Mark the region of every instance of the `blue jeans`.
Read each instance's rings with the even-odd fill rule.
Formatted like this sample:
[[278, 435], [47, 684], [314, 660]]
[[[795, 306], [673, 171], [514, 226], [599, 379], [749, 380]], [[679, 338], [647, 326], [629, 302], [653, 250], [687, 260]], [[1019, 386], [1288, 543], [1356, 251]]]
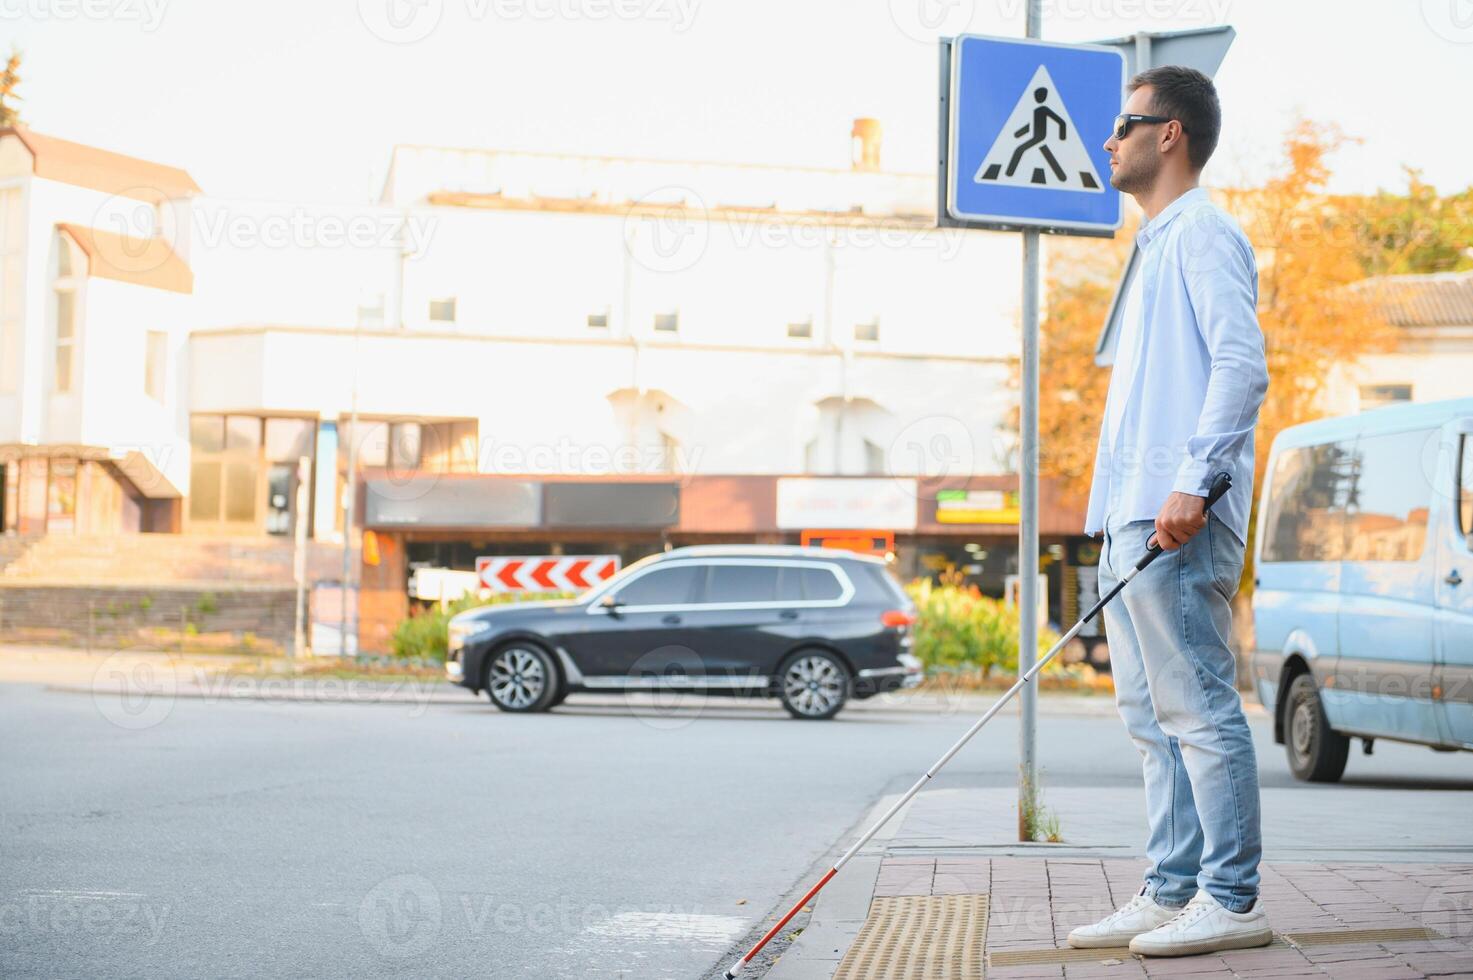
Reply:
[[[1251, 907], [1258, 893], [1261, 846], [1259, 789], [1254, 748], [1235, 682], [1235, 660], [1228, 643], [1231, 621], [1230, 602], [1237, 590], [1245, 548], [1220, 520], [1211, 514], [1207, 525], [1176, 551], [1167, 551], [1133, 579], [1104, 613], [1118, 709], [1142, 757], [1149, 830], [1145, 892], [1163, 906], [1182, 906], [1201, 887], [1226, 908], [1240, 912]], [[1113, 524], [1107, 519], [1099, 572], [1101, 594], [1111, 589], [1145, 552], [1154, 524], [1149, 521]]]

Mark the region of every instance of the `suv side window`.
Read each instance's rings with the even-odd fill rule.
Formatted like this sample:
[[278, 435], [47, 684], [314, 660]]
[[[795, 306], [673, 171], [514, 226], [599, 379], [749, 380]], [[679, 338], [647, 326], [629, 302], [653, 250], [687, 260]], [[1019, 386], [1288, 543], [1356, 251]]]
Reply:
[[685, 604], [693, 601], [696, 585], [704, 567], [691, 564], [682, 564], [664, 568], [656, 568], [635, 579], [614, 594], [620, 603], [633, 606]]
[[1463, 433], [1459, 440], [1459, 458], [1457, 494], [1459, 518], [1459, 530], [1463, 534], [1468, 548], [1473, 551], [1473, 435]]
[[795, 570], [800, 578], [802, 590], [802, 599], [813, 601], [831, 601], [839, 599], [843, 592], [843, 588], [837, 577], [827, 568], [803, 566]]
[[774, 565], [758, 565], [714, 563], [709, 566], [709, 570], [704, 601], [708, 603], [759, 602], [778, 602], [778, 580], [781, 567]]

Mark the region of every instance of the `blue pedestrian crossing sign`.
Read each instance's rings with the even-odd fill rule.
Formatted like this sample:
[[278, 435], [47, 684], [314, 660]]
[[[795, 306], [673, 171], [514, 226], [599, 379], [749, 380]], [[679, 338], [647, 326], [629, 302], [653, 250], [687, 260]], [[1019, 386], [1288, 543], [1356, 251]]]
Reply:
[[951, 48], [946, 203], [949, 218], [971, 225], [1004, 228], [1038, 227], [1067, 233], [1108, 234], [1122, 225], [1121, 195], [1109, 183], [1109, 154], [1103, 147], [1121, 106], [1125, 77], [1125, 58], [1116, 48], [968, 35], [957, 38]]

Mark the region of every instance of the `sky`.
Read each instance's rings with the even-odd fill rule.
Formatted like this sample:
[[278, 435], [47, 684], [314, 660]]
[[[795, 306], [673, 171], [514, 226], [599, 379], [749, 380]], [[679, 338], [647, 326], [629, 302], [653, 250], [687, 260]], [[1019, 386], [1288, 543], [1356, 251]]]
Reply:
[[[872, 115], [883, 123], [883, 168], [911, 172], [934, 171], [938, 33], [1024, 34], [1023, 0], [252, 0], [0, 0], [0, 38], [23, 51], [22, 118], [40, 132], [186, 168], [209, 195], [233, 199], [355, 204], [375, 198], [395, 143], [838, 167], [849, 165], [851, 118]], [[1332, 158], [1334, 192], [1404, 189], [1403, 166], [1417, 167], [1441, 192], [1460, 190], [1473, 180], [1466, 108], [1455, 108], [1473, 89], [1473, 0], [1044, 0], [1043, 37], [1075, 43], [1133, 33], [1231, 24], [1239, 35], [1218, 75], [1225, 131], [1205, 182], [1241, 186], [1272, 172], [1285, 130], [1298, 115], [1339, 126], [1356, 141]]]

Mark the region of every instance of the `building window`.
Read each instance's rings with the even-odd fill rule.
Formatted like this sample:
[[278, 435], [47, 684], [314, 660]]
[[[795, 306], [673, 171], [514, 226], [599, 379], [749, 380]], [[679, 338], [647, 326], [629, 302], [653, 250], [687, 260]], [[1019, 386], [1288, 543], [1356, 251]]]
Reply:
[[53, 390], [58, 393], [66, 393], [72, 390], [75, 379], [75, 359], [77, 335], [77, 296], [81, 261], [73, 254], [74, 246], [69, 236], [58, 233], [57, 240], [58, 248], [57, 269], [54, 284], [55, 333]]
[[188, 516], [191, 523], [214, 529], [265, 531], [272, 534], [288, 534], [295, 528], [296, 469], [300, 456], [313, 457], [316, 420], [303, 418], [264, 418], [259, 416], [198, 414], [190, 419], [191, 467]]
[[607, 329], [609, 325], [609, 313], [607, 309], [600, 311], [587, 314], [587, 327], [595, 329]]
[[789, 338], [800, 339], [811, 339], [813, 334], [813, 324], [811, 316], [801, 321], [787, 323], [787, 334]]
[[678, 332], [679, 326], [679, 311], [656, 314], [654, 318], [654, 330], [658, 332], [673, 333]]
[[145, 367], [144, 388], [146, 395], [161, 404], [165, 401], [167, 355], [167, 333], [160, 331], [148, 331], [145, 336]]
[[456, 297], [449, 297], [440, 299], [431, 300], [429, 308], [429, 318], [431, 322], [444, 323], [454, 323], [456, 319]]
[[1360, 410], [1365, 411], [1391, 404], [1411, 402], [1412, 398], [1412, 384], [1378, 384], [1376, 385], [1365, 385], [1360, 387]]
[[[27, 223], [19, 187], [11, 187], [0, 191], [0, 390], [14, 391], [19, 383], [19, 351], [23, 305], [21, 301], [24, 272], [24, 252], [27, 229]], [[68, 240], [64, 237], [60, 240], [65, 245]]]
[[856, 341], [867, 342], [879, 342], [879, 321], [877, 317], [866, 322], [857, 323], [854, 328], [854, 337]]

